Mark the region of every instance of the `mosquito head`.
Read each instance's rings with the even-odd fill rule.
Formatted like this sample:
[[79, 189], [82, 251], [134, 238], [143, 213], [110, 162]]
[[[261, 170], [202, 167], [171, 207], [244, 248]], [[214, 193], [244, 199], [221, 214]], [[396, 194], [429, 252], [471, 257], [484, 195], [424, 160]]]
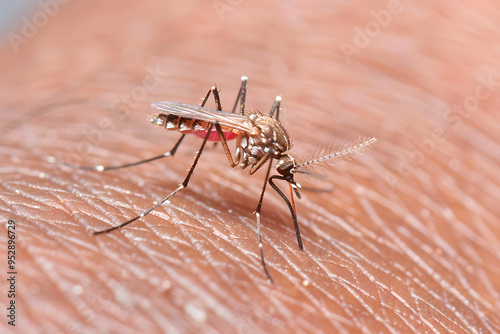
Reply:
[[287, 154], [282, 154], [278, 161], [278, 163], [276, 167], [278, 172], [278, 173], [284, 176], [289, 176], [291, 180], [292, 179], [294, 170], [297, 166], [297, 162], [296, 161], [291, 155]]

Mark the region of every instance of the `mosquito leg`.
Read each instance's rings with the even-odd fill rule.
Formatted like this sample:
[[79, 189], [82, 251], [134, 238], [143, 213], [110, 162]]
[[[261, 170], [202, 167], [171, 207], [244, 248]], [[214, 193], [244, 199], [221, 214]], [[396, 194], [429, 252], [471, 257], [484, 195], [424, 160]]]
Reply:
[[293, 217], [294, 225], [295, 230], [298, 244], [300, 250], [302, 251], [304, 250], [303, 245], [301, 238], [297, 217], [295, 204], [294, 197], [293, 195], [294, 191], [299, 198], [300, 200], [300, 195], [297, 189], [291, 184], [293, 183], [288, 182], [290, 194], [290, 202], [291, 206], [289, 205], [291, 212], [293, 212], [292, 217]]
[[221, 127], [219, 123], [217, 122], [213, 122], [214, 126], [219, 136], [219, 139], [223, 148], [231, 168], [234, 168], [237, 164], [237, 163], [232, 156], [225, 137]]
[[213, 94], [215, 102], [217, 109], [218, 110], [222, 111], [222, 107], [221, 105], [219, 93], [217, 89], [216, 85], [215, 85], [211, 87], [207, 93], [201, 104], [201, 107], [204, 107], [210, 96], [210, 94]]
[[241, 79], [241, 85], [235, 102], [231, 113], [235, 113], [239, 101], [240, 107], [240, 114], [244, 114], [243, 113], [245, 106], [247, 87], [248, 78], [246, 76], [242, 76]]
[[275, 111], [276, 113], [276, 119], [279, 119], [280, 106], [281, 100], [282, 102], [282, 98], [281, 96], [277, 96], [273, 105], [269, 113], [269, 116], [272, 117], [273, 117]]
[[65, 166], [76, 169], [89, 170], [95, 170], [101, 172], [125, 168], [135, 166], [170, 156], [174, 156], [178, 148], [185, 136], [184, 133], [179, 139], [173, 148], [169, 151], [157, 156], [147, 159], [127, 164], [116, 166], [105, 166], [101, 165], [91, 166], [81, 166], [73, 164], [68, 163], [60, 162], [51, 157], [49, 157], [48, 161], [56, 164]]
[[[269, 183], [285, 202], [289, 208], [292, 217], [297, 238], [298, 245], [300, 250], [302, 251], [304, 250], [303, 245], [301, 238], [296, 212], [292, 189], [294, 189], [297, 195], [299, 195], [298, 190], [293, 187], [292, 183], [283, 177], [278, 175], [274, 175], [269, 178]], [[291, 203], [282, 191], [277, 187], [273, 181], [273, 179], [284, 180], [289, 183], [290, 191]]]
[[267, 170], [264, 184], [262, 188], [258, 205], [255, 211], [257, 222], [257, 226], [258, 242], [261, 258], [261, 262], [266, 275], [270, 282], [273, 283], [273, 280], [267, 268], [264, 257], [262, 239], [260, 216], [263, 200], [264, 195], [266, 188], [267, 183], [272, 165], [272, 158], [271, 158], [268, 169]]
[[[203, 107], [211, 92], [213, 94], [217, 110], [223, 111], [222, 110], [221, 102], [220, 99], [219, 92], [217, 89], [216, 85], [213, 85], [207, 94], [203, 103], [201, 106]], [[214, 148], [217, 146], [218, 142], [213, 142], [213, 143], [212, 147]]]
[[252, 175], [266, 162], [271, 158], [271, 152], [267, 152], [261, 159], [257, 161], [257, 163], [252, 166], [249, 172], [250, 175]]
[[188, 183], [200, 158], [211, 131], [213, 124], [211, 124], [209, 128], [201, 146], [189, 171], [186, 177], [182, 183], [171, 193], [166, 197], [162, 199], [162, 200], [152, 207], [144, 211], [136, 217], [125, 222], [120, 225], [107, 229], [100, 231], [94, 232], [95, 235], [107, 233], [124, 227], [139, 219], [144, 217], [161, 205], [167, 201], [177, 193], [183, 189], [187, 187]]
[[[223, 111], [222, 110], [221, 102], [220, 100], [219, 91], [218, 91], [216, 86], [211, 87], [209, 94], [211, 91], [214, 97], [215, 102], [217, 110]], [[203, 104], [202, 106], [204, 106]]]

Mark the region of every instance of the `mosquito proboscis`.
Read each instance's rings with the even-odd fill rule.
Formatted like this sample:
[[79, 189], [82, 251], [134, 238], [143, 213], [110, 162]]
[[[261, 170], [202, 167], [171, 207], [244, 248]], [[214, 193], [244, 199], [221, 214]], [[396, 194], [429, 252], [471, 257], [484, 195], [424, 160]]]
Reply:
[[[192, 134], [203, 139], [201, 146], [185, 178], [174, 191], [153, 206], [131, 219], [119, 225], [93, 233], [97, 235], [111, 232], [124, 227], [139, 219], [144, 217], [171, 198], [177, 193], [187, 187], [208, 140], [209, 141], [220, 142], [230, 166], [236, 168], [244, 169], [248, 167], [251, 175], [268, 163], [265, 179], [255, 212], [257, 223], [258, 243], [262, 266], [269, 281], [273, 282], [265, 261], [262, 242], [261, 223], [261, 210], [267, 183], [273, 188], [288, 206], [293, 222], [299, 249], [304, 250], [297, 217], [294, 196], [301, 198], [299, 191], [300, 185], [294, 179], [295, 174], [313, 174], [309, 168], [325, 163], [330, 164], [341, 163], [354, 157], [373, 145], [375, 138], [360, 138], [335, 149], [330, 149], [317, 156], [313, 156], [301, 163], [288, 153], [292, 146], [290, 137], [279, 119], [281, 97], [277, 96], [268, 114], [264, 114], [254, 109], [245, 109], [248, 77], [243, 76], [238, 94], [231, 113], [223, 112], [218, 91], [215, 86], [211, 87], [200, 106], [171, 102], [153, 102], [151, 106], [160, 113], [151, 116], [150, 121], [157, 126], [161, 126], [167, 129], [182, 132], [181, 136], [171, 150], [160, 155], [136, 162], [117, 166], [81, 166], [59, 162], [56, 163], [78, 169], [95, 170], [100, 172], [134, 166], [167, 157], [174, 156], [186, 134]], [[289, 197], [276, 185], [276, 181], [285, 181], [289, 187]], [[204, 107], [212, 94], [217, 110]], [[228, 145], [228, 141], [236, 139], [236, 148], [233, 156]], [[277, 161], [276, 168], [277, 174], [270, 176], [273, 160]]]

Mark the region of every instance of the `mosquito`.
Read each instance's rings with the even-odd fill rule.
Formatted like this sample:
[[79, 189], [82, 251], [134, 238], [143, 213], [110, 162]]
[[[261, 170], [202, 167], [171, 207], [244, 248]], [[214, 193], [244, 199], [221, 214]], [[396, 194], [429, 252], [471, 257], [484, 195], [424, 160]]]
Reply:
[[[220, 142], [231, 168], [249, 169], [249, 174], [252, 175], [267, 163], [265, 180], [261, 190], [259, 200], [255, 211], [257, 226], [258, 243], [262, 267], [268, 280], [272, 283], [273, 281], [266, 264], [263, 250], [261, 226], [261, 210], [267, 183], [273, 188], [288, 206], [294, 226], [299, 249], [304, 250], [298, 223], [294, 197], [301, 198], [299, 191], [301, 185], [294, 180], [294, 176], [299, 173], [314, 175], [309, 168], [322, 164], [342, 163], [360, 154], [374, 144], [377, 138], [360, 138], [336, 149], [330, 148], [319, 155], [302, 162], [297, 161], [293, 156], [287, 153], [292, 147], [291, 138], [279, 119], [281, 96], [277, 96], [268, 114], [264, 114], [257, 110], [245, 108], [248, 78], [243, 75], [237, 97], [231, 113], [222, 111], [221, 101], [216, 86], [211, 87], [199, 106], [174, 102], [153, 102], [151, 106], [160, 113], [151, 116], [150, 120], [154, 125], [163, 127], [168, 130], [181, 132], [181, 136], [171, 150], [158, 156], [132, 163], [116, 166], [82, 166], [64, 163], [60, 164], [74, 168], [88, 170], [95, 170], [100, 172], [130, 167], [168, 157], [174, 156], [181, 143], [188, 133], [204, 139], [185, 178], [174, 191], [153, 206], [122, 224], [103, 230], [92, 233], [96, 235], [107, 233], [122, 228], [147, 215], [178, 193], [187, 187], [204, 149], [208, 141]], [[288, 183], [289, 197], [276, 185], [276, 180]], [[204, 107], [212, 94], [217, 109]], [[236, 146], [234, 156], [228, 145], [228, 141], [236, 139]], [[274, 160], [276, 160], [276, 175], [270, 176]], [[235, 112], [239, 104], [239, 113]]]

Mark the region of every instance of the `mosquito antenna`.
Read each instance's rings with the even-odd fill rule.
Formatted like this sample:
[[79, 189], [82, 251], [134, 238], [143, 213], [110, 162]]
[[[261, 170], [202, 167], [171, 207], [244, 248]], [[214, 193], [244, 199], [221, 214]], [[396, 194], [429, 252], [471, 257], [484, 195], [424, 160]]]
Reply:
[[[298, 243], [299, 248], [302, 252], [304, 250], [299, 229], [293, 195], [294, 191], [300, 200], [301, 197], [298, 191], [298, 185], [293, 181], [288, 180], [286, 177], [279, 175], [274, 175], [269, 178], [269, 182], [272, 187], [280, 196], [285, 202], [289, 208], [293, 221]], [[286, 180], [289, 184], [291, 201], [287, 198], [285, 194], [276, 185], [273, 181], [274, 179], [279, 180]]]
[[[361, 137], [353, 141], [345, 144], [340, 147], [333, 147], [321, 152], [321, 156], [315, 158], [310, 156], [310, 160], [303, 163], [297, 165], [290, 173], [301, 173], [308, 174], [307, 167], [314, 167], [314, 165], [326, 164], [330, 165], [337, 164], [342, 164], [347, 161], [352, 159], [357, 156], [361, 154], [372, 146], [376, 142], [376, 138], [365, 138]], [[324, 152], [330, 152], [325, 155]]]

